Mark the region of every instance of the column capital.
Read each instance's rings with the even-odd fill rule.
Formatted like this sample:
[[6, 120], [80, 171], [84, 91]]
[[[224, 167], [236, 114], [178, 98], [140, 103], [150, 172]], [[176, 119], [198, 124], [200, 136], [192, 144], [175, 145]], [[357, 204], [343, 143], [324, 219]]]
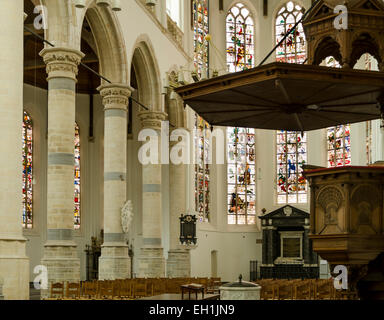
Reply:
[[61, 47], [54, 47], [52, 48], [46, 48], [42, 50], [39, 54], [43, 58], [46, 65], [46, 71], [48, 75], [47, 81], [53, 78], [69, 78], [77, 81], [78, 67], [84, 54], [80, 51], [73, 49]]
[[101, 85], [96, 89], [100, 92], [105, 110], [112, 109], [121, 109], [126, 110], [128, 105], [129, 99], [134, 89], [128, 85], [124, 84], [120, 84], [112, 83], [113, 84]]
[[142, 123], [143, 128], [148, 128], [158, 130], [162, 129], [161, 128], [161, 122], [166, 120], [168, 115], [166, 113], [159, 111], [143, 111], [138, 114], [138, 116]]

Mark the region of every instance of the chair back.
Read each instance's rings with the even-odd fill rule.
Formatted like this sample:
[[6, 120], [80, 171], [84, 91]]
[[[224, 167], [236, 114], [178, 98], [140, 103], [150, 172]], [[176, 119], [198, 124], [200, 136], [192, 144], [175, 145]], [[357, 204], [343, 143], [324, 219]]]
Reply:
[[63, 282], [59, 282], [57, 283], [52, 283], [51, 288], [51, 293], [50, 291], [51, 298], [64, 298], [64, 284]]
[[74, 298], [76, 299], [80, 297], [80, 282], [73, 283], [71, 282], [67, 282], [66, 291], [65, 297], [68, 298]]

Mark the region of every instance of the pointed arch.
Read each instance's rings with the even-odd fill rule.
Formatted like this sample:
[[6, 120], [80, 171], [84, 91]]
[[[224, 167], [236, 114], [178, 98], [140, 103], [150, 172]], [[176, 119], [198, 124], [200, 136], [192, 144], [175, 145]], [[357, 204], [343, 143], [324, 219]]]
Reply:
[[[94, 37], [100, 66], [100, 73], [113, 83], [118, 83], [127, 84], [129, 80], [128, 74], [128, 66], [126, 48], [121, 28], [116, 15], [109, 7], [101, 7], [96, 5], [92, 2], [89, 6], [84, 18], [86, 18], [88, 22]], [[104, 85], [104, 80], [101, 81]]]
[[138, 93], [138, 98], [140, 102], [151, 110], [158, 111], [163, 111], [163, 104], [161, 98], [161, 90], [160, 73], [159, 68], [152, 44], [148, 36], [144, 34], [138, 37], [135, 43], [131, 61], [132, 61], [131, 68], [134, 68], [137, 79], [137, 83], [139, 88]]

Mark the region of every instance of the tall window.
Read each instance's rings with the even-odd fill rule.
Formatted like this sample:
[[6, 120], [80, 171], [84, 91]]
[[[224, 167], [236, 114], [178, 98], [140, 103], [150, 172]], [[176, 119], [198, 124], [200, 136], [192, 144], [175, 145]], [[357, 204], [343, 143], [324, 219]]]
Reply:
[[177, 23], [177, 24], [181, 29], [181, 13], [182, 1], [185, 1], [183, 0], [166, 0], [166, 5], [167, 13], [170, 18]]
[[372, 121], [367, 121], [366, 124], [366, 149], [367, 165], [369, 165], [373, 163], [372, 152]]
[[22, 221], [24, 229], [32, 229], [33, 225], [33, 163], [33, 125], [32, 120], [27, 112], [24, 111], [23, 116], [23, 131], [22, 135], [23, 143], [22, 157], [23, 161], [23, 172], [22, 176], [23, 180], [23, 206]]
[[209, 222], [210, 218], [210, 171], [209, 162], [210, 136], [209, 124], [200, 117], [196, 115], [196, 124], [195, 126], [197, 130], [195, 137], [196, 162], [195, 169], [195, 200], [196, 210], [198, 213], [200, 222]]
[[278, 204], [282, 204], [307, 203], [307, 195], [308, 187], [307, 182], [303, 175], [302, 165], [307, 164], [307, 138], [306, 133], [302, 137], [301, 133], [289, 131], [277, 131], [277, 200]]
[[328, 167], [332, 167], [347, 166], [351, 164], [351, 150], [350, 129], [350, 125], [339, 125], [341, 126], [332, 127], [327, 129], [327, 138], [328, 152]]
[[75, 126], [75, 140], [74, 142], [75, 146], [74, 153], [75, 157], [74, 178], [74, 229], [80, 229], [80, 174], [80, 132], [79, 127], [76, 123]]
[[256, 223], [255, 194], [256, 190], [255, 181], [255, 129], [237, 128], [229, 127], [227, 130], [228, 152], [228, 224], [248, 225], [252, 225]]
[[201, 76], [204, 71], [204, 76], [208, 76], [209, 60], [209, 44], [206, 37], [209, 33], [209, 0], [193, 0], [193, 16], [194, 38], [194, 63], [195, 69], [200, 76]]
[[254, 67], [254, 22], [248, 9], [241, 3], [237, 3], [228, 12], [226, 20], [226, 32], [227, 54], [227, 64], [229, 72], [235, 72], [240, 71]]
[[276, 38], [276, 44], [278, 44], [283, 38], [285, 34], [289, 32], [289, 35], [283, 43], [276, 49], [276, 59], [278, 62], [295, 63], [303, 64], [306, 59], [306, 41], [303, 26], [300, 22], [296, 29], [293, 29], [294, 25], [302, 18], [304, 9], [300, 6], [289, 0], [280, 10], [277, 15], [275, 26]]

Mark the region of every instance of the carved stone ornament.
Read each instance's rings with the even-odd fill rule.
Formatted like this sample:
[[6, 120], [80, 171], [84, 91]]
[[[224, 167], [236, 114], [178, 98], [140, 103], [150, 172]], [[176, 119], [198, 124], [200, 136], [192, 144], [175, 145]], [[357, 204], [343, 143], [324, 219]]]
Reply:
[[168, 115], [166, 113], [158, 111], [143, 111], [145, 112], [140, 112], [138, 115], [141, 120], [143, 128], [149, 128], [157, 130], [161, 130], [161, 122], [166, 120]]
[[379, 204], [380, 199], [379, 194], [377, 189], [370, 185], [360, 185], [354, 192], [351, 201], [353, 207], [357, 210], [358, 216], [358, 225], [371, 225], [372, 221], [372, 212], [376, 209]]
[[76, 78], [78, 74], [78, 66], [85, 54], [77, 50], [66, 48], [55, 47], [53, 48], [49, 48], [43, 49], [40, 53], [41, 58], [42, 56], [46, 66], [46, 71], [48, 75], [48, 81], [50, 78], [61, 77], [70, 78], [76, 81]]
[[130, 228], [133, 218], [134, 213], [133, 212], [133, 208], [132, 201], [130, 200], [128, 200], [124, 205], [121, 210], [121, 223], [123, 232], [126, 234], [129, 232]]
[[337, 212], [341, 205], [343, 197], [340, 191], [336, 187], [327, 187], [322, 190], [319, 195], [317, 201], [318, 205], [323, 209], [325, 217], [324, 223], [327, 225], [332, 224], [337, 224], [338, 222], [337, 216]]
[[133, 90], [130, 86], [122, 84], [112, 84], [108, 85], [100, 86], [98, 89], [103, 100], [103, 104], [106, 110], [109, 109], [123, 109], [125, 110], [128, 105], [129, 99]]

